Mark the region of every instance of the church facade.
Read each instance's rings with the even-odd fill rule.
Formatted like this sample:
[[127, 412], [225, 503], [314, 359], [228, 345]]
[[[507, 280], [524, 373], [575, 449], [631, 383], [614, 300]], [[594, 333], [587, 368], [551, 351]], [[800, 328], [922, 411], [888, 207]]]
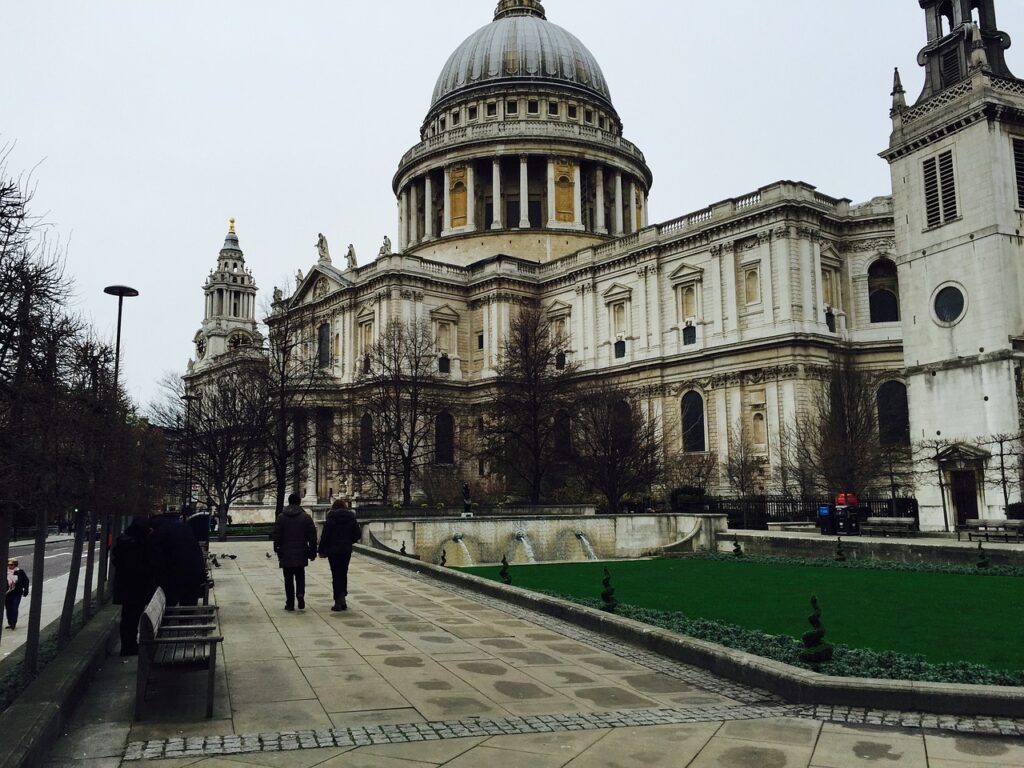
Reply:
[[[1024, 212], [1024, 85], [1007, 70], [1003, 53], [1010, 41], [995, 25], [994, 0], [920, 0], [928, 22], [925, 91], [909, 106], [897, 75], [892, 115], [894, 130], [884, 157], [892, 165], [893, 193], [860, 204], [824, 194], [805, 182], [781, 181], [659, 224], [648, 221], [648, 199], [655, 178], [639, 147], [628, 141], [597, 60], [576, 37], [548, 20], [540, 0], [500, 0], [493, 21], [470, 36], [443, 65], [417, 144], [402, 157], [392, 183], [398, 204], [398, 238], [361, 266], [353, 249], [337, 264], [321, 236], [320, 257], [287, 297], [276, 291], [271, 325], [284, 316], [301, 324], [331, 385], [323, 388], [295, 424], [309, 457], [295, 479], [308, 505], [326, 502], [333, 494], [358, 492], [316, 441], [353, 426], [348, 394], [359, 385], [364, 355], [390, 318], [431, 323], [440, 373], [456, 394], [455, 431], [471, 430], [497, 368], [503, 335], [520, 304], [537, 302], [570, 340], [570, 356], [585, 377], [629, 386], [640, 406], [662, 422], [667, 452], [709, 456], [721, 467], [739, 444], [765, 462], [757, 492], [786, 491], [785, 444], [840, 351], [877, 378], [882, 440], [893, 446], [934, 447], [933, 466], [904, 491], [919, 497], [922, 528], [948, 529], [964, 518], [1004, 516], [1005, 497], [987, 481], [994, 456], [981, 445], [993, 434], [1020, 434], [1021, 360], [1024, 355], [1022, 228]], [[261, 343], [253, 312], [255, 288], [232, 228], [206, 289], [206, 312], [189, 378], [214, 373], [241, 346]], [[487, 469], [467, 460], [462, 473], [470, 480]], [[729, 492], [723, 472], [713, 489]]]

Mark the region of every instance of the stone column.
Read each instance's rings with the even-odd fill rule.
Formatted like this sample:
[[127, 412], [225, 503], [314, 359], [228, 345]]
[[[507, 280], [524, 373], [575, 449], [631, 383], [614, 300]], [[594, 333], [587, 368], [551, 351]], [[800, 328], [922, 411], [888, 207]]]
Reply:
[[415, 245], [418, 241], [418, 189], [415, 180], [410, 185], [410, 193], [409, 208], [407, 211], [407, 216], [409, 224], [409, 229], [407, 239], [407, 246]]
[[614, 179], [615, 188], [614, 193], [614, 234], [621, 237], [624, 233], [624, 227], [622, 201], [623, 190], [622, 175], [620, 171], [616, 171]]
[[574, 166], [574, 216], [573, 225], [578, 229], [582, 229], [582, 197], [581, 166], [577, 162]]
[[722, 277], [722, 287], [725, 303], [725, 310], [724, 329], [727, 333], [738, 329], [738, 302], [735, 261], [735, 250], [732, 242], [722, 245], [721, 273]]
[[466, 175], [467, 183], [467, 223], [466, 227], [467, 231], [474, 231], [477, 229], [476, 222], [476, 202], [475, 171], [474, 164], [470, 161], [467, 165], [467, 171]]
[[802, 314], [804, 322], [812, 322], [814, 318], [813, 299], [813, 287], [811, 275], [812, 265], [811, 243], [808, 238], [809, 234], [802, 230], [800, 234], [801, 260], [801, 290], [803, 309]]
[[764, 322], [769, 325], [774, 325], [775, 321], [774, 307], [773, 264], [769, 232], [759, 233], [759, 248], [761, 256], [761, 267], [760, 271], [763, 313]]
[[398, 248], [399, 252], [405, 251], [408, 235], [408, 192], [407, 188], [401, 191], [399, 202], [399, 227]]
[[636, 203], [637, 193], [637, 185], [635, 180], [631, 179], [629, 183], [629, 193], [628, 197], [629, 211], [630, 233], [634, 233], [638, 231], [640, 223], [637, 216], [637, 207]]
[[528, 166], [528, 158], [525, 154], [520, 157], [520, 216], [519, 229], [530, 229], [529, 210], [529, 189]]
[[450, 167], [445, 166], [444, 171], [444, 185], [442, 194], [443, 198], [443, 219], [441, 236], [445, 236], [450, 233], [451, 227], [451, 205], [450, 188], [451, 184], [450, 175]]
[[642, 228], [646, 228], [649, 224], [648, 206], [649, 198], [645, 192], [642, 199], [642, 220], [641, 224]]
[[813, 257], [813, 270], [812, 275], [814, 280], [816, 308], [814, 320], [819, 323], [825, 323], [824, 310], [824, 301], [822, 277], [821, 243], [816, 232], [811, 235], [813, 239], [812, 249]]
[[492, 199], [493, 218], [491, 229], [496, 230], [502, 229], [503, 213], [502, 196], [501, 162], [499, 157], [494, 157], [492, 163]]
[[596, 178], [595, 182], [596, 192], [595, 231], [599, 234], [607, 234], [607, 229], [605, 220], [604, 197], [604, 171], [603, 166], [598, 166], [596, 170]]
[[547, 163], [547, 228], [553, 228], [558, 226], [556, 214], [555, 195], [555, 178], [554, 159], [549, 157]]
[[432, 240], [435, 236], [434, 231], [433, 197], [432, 178], [430, 172], [425, 175], [424, 210], [424, 241]]
[[484, 352], [482, 364], [483, 368], [483, 375], [486, 376], [491, 373], [491, 367], [490, 363], [491, 355], [491, 332], [490, 303], [490, 299], [484, 299], [481, 313], [483, 324], [482, 330], [484, 338]]
[[646, 351], [649, 344], [649, 333], [651, 326], [651, 321], [648, 304], [648, 268], [645, 266], [637, 269], [638, 283], [638, 296], [639, 300], [638, 313], [642, 320], [642, 327], [639, 332], [634, 334], [638, 339], [638, 346], [640, 350]]
[[652, 276], [653, 290], [653, 303], [652, 320], [653, 334], [654, 338], [651, 346], [657, 352], [661, 349], [663, 342], [662, 329], [663, 325], [662, 318], [661, 271], [660, 266], [652, 266], [649, 271]]
[[310, 413], [305, 415], [305, 459], [306, 463], [305, 482], [303, 488], [303, 505], [309, 505], [317, 503], [317, 455], [316, 446], [317, 436], [316, 421]]
[[771, 246], [773, 262], [778, 265], [779, 305], [778, 320], [783, 322], [792, 320], [793, 303], [792, 292], [789, 241], [789, 230], [787, 226], [773, 231], [773, 237]]

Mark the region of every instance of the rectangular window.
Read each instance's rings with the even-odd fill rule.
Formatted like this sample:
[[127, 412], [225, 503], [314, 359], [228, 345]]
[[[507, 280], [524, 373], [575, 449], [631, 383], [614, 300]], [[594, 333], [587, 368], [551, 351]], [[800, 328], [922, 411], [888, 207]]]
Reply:
[[506, 104], [506, 114], [513, 115], [518, 113], [518, 101], [508, 101]]
[[535, 115], [539, 114], [539, 102], [536, 100], [528, 100], [528, 114]]
[[592, 124], [594, 120], [594, 115], [592, 110], [585, 110], [585, 115], [584, 119], [587, 124]]
[[468, 109], [468, 118], [471, 122], [478, 118], [478, 106], [469, 106]]
[[1013, 139], [1014, 160], [1016, 172], [1017, 196], [1017, 207], [1024, 209], [1024, 139]]
[[439, 121], [439, 130], [444, 131], [446, 128], [446, 122], [445, 118], [440, 118]]
[[497, 117], [497, 106], [496, 102], [489, 102], [486, 106], [486, 113], [487, 117]]
[[687, 325], [683, 331], [683, 345], [694, 345], [697, 341], [697, 331], [696, 327], [692, 325]]
[[952, 151], [947, 151], [923, 161], [926, 219], [928, 228], [937, 227], [957, 218], [958, 213], [955, 184], [955, 178]]
[[578, 120], [578, 107], [574, 105], [569, 105], [567, 109], [568, 117], [571, 120]]
[[460, 121], [460, 114], [457, 110], [451, 113], [451, 122], [453, 126], [458, 125]]
[[941, 58], [942, 83], [944, 88], [948, 88], [957, 83], [962, 79], [959, 54], [958, 50], [955, 48], [944, 53]]
[[618, 302], [612, 306], [612, 335], [617, 338], [623, 337], [627, 334], [626, 321], [626, 306], [625, 302]]
[[600, 129], [604, 130], [606, 127], [606, 118], [602, 115], [599, 120], [599, 125]]
[[477, 350], [484, 350], [484, 333], [477, 333]]
[[556, 117], [560, 115], [560, 105], [556, 102], [548, 102], [548, 112], [549, 116], [556, 116]]

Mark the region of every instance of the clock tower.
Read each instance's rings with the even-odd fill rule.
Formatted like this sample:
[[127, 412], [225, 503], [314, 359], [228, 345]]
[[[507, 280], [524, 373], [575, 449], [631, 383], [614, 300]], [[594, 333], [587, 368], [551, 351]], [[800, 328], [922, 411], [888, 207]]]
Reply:
[[996, 27], [995, 0], [919, 0], [926, 17], [927, 43], [917, 57], [924, 70], [924, 89], [915, 103], [909, 105], [898, 71], [895, 78], [892, 111], [893, 131], [889, 147], [882, 155], [890, 163], [894, 201], [900, 305], [912, 439], [919, 448], [916, 463], [922, 527], [949, 531], [969, 518], [1004, 517], [1006, 502], [1020, 501], [1019, 469], [1010, 466], [1010, 498], [1005, 498], [998, 482], [984, 482], [1000, 469], [999, 443], [993, 438], [1021, 433], [1021, 367], [1024, 357], [1024, 84], [1011, 73], [1004, 58], [1011, 39]]

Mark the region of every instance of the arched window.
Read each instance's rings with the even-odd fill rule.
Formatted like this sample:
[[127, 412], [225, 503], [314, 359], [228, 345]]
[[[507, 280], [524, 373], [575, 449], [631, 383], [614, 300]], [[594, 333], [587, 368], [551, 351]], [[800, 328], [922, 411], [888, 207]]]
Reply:
[[450, 192], [451, 227], [455, 228], [464, 227], [467, 223], [467, 211], [468, 207], [467, 188], [466, 183], [460, 179], [452, 184]]
[[895, 263], [885, 257], [873, 262], [868, 271], [868, 279], [870, 322], [875, 323], [896, 322], [900, 321], [899, 300], [899, 289], [897, 269]]
[[448, 411], [443, 411], [435, 417], [435, 463], [441, 465], [454, 465], [454, 419]]
[[681, 405], [682, 411], [682, 429], [683, 451], [687, 453], [704, 453], [706, 449], [704, 399], [698, 392], [690, 391], [683, 396]]
[[556, 221], [566, 223], [573, 223], [575, 216], [575, 186], [572, 179], [567, 174], [558, 176], [556, 182], [555, 195]]
[[329, 367], [331, 358], [330, 337], [330, 325], [327, 323], [323, 323], [318, 327], [317, 350], [317, 361], [318, 367], [322, 369]]
[[910, 446], [910, 432], [908, 399], [906, 386], [901, 381], [888, 381], [881, 385], [877, 393], [877, 405], [879, 425], [879, 441], [882, 446]]
[[359, 437], [359, 444], [360, 460], [363, 465], [368, 465], [372, 463], [374, 450], [374, 441], [372, 417], [369, 413], [365, 413], [360, 422]]

